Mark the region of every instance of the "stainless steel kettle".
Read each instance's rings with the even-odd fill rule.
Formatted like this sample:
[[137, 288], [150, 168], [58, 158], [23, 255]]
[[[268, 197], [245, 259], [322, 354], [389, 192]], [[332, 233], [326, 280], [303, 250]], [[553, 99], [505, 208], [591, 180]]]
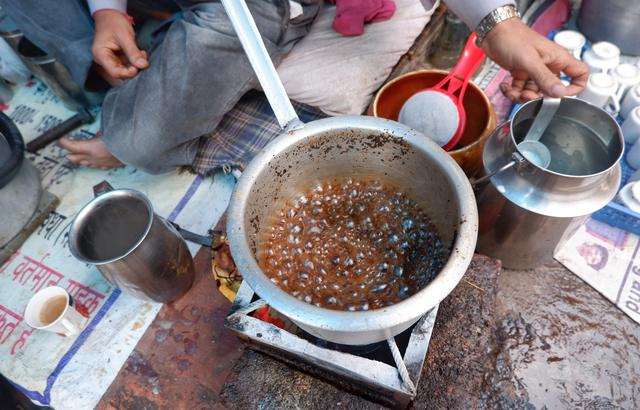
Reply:
[[614, 198], [621, 181], [620, 161], [623, 155], [624, 143], [620, 127], [612, 117], [601, 109], [579, 99], [563, 98], [555, 116], [540, 141], [549, 147], [552, 162], [544, 169], [527, 161], [517, 147], [523, 139], [541, 106], [541, 99], [531, 101], [521, 106], [511, 120], [498, 127], [486, 143], [483, 154], [484, 170], [487, 176], [476, 182], [480, 226], [477, 250], [482, 253], [502, 260], [504, 267], [516, 269], [529, 269], [541, 265], [551, 258], [554, 249], [571, 222], [589, 215], [602, 207]]
[[124, 291], [142, 299], [150, 299], [157, 302], [170, 303], [185, 294], [192, 286], [195, 275], [193, 260], [185, 242], [177, 228], [168, 221], [155, 214], [148, 198], [141, 192], [129, 189], [114, 189], [104, 180], [94, 188], [95, 198], [84, 207], [76, 216], [70, 228], [69, 244], [72, 255], [83, 262], [94, 264], [107, 280]]

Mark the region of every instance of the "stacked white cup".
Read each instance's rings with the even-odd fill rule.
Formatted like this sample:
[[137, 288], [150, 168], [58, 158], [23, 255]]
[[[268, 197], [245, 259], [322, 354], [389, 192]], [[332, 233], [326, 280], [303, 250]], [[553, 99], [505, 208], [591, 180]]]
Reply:
[[621, 127], [624, 139], [626, 144], [632, 144], [632, 148], [627, 152], [627, 162], [636, 169], [640, 168], [640, 143], [637, 142], [640, 135], [640, 68], [629, 64], [622, 64], [614, 69], [614, 75], [619, 83], [618, 95], [621, 99], [620, 110], [620, 116], [625, 119]]
[[586, 42], [586, 38], [580, 33], [576, 31], [570, 30], [563, 30], [555, 34], [553, 41], [559, 45], [564, 48], [572, 55], [577, 59], [581, 59], [582, 50]]
[[627, 118], [629, 114], [635, 107], [640, 106], [640, 84], [638, 84], [629, 89], [623, 99], [620, 105], [620, 114], [623, 118]]
[[583, 56], [583, 61], [588, 66], [591, 73], [606, 72], [613, 69], [619, 65], [620, 65], [620, 51], [617, 46], [609, 42], [601, 41], [593, 44], [590, 49], [586, 50]]
[[621, 128], [624, 136], [625, 143], [629, 144], [633, 144], [637, 141], [640, 136], [640, 106], [636, 106], [629, 114], [628, 116], [622, 124]]
[[618, 87], [617, 95], [619, 100], [622, 101], [626, 94], [629, 89], [636, 85], [640, 83], [640, 68], [634, 65], [627, 63], [623, 63], [614, 68], [611, 72], [611, 75], [615, 78], [618, 83], [619, 89]]
[[620, 110], [619, 100], [617, 94], [619, 85], [615, 77], [603, 72], [590, 74], [585, 88], [578, 97], [592, 104], [604, 109], [611, 114], [615, 116]]
[[637, 106], [632, 109], [628, 116], [621, 126], [625, 143], [629, 144], [633, 144], [626, 157], [629, 165], [636, 169], [640, 169], [640, 106]]

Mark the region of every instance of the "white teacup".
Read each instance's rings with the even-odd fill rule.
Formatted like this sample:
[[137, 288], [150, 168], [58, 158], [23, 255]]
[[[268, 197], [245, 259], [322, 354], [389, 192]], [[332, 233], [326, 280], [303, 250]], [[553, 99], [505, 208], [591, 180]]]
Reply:
[[593, 44], [590, 49], [586, 50], [582, 57], [583, 61], [589, 66], [590, 72], [594, 73], [599, 72], [607, 72], [617, 67], [620, 63], [620, 51], [617, 46], [609, 42], [602, 41]]
[[636, 106], [630, 113], [623, 123], [621, 127], [625, 142], [625, 143], [629, 144], [633, 144], [637, 141], [640, 136], [640, 106]]
[[627, 162], [632, 168], [636, 169], [640, 169], [640, 139], [635, 141], [635, 142], [626, 154], [626, 158]]
[[565, 49], [577, 59], [581, 59], [582, 50], [586, 42], [586, 38], [580, 33], [576, 31], [572, 30], [563, 30], [555, 34], [553, 41]]
[[618, 84], [614, 77], [605, 73], [592, 73], [590, 74], [585, 88], [579, 96], [582, 99], [608, 111], [610, 114], [615, 115], [620, 111], [620, 104], [617, 96]]
[[633, 211], [640, 214], [640, 182], [636, 181], [626, 184], [620, 191], [618, 195], [619, 200], [626, 206]]
[[84, 317], [77, 311], [75, 303], [66, 290], [57, 286], [52, 286], [41, 290], [31, 297], [26, 307], [24, 315], [25, 321], [29, 326], [37, 329], [49, 331], [67, 336], [71, 336], [78, 335], [89, 319]]
[[626, 63], [623, 63], [616, 67], [611, 71], [611, 75], [615, 77], [618, 83], [618, 98], [621, 102], [628, 90], [635, 85], [640, 83], [640, 69], [634, 65]]
[[638, 84], [629, 89], [625, 95], [620, 105], [620, 114], [623, 118], [627, 118], [629, 114], [635, 107], [640, 106], [640, 84]]

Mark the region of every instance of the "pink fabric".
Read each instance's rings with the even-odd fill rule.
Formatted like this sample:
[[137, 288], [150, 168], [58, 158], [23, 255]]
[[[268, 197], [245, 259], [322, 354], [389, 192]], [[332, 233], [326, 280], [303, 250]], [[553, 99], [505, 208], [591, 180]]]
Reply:
[[531, 26], [533, 30], [544, 36], [548, 36], [550, 32], [563, 26], [569, 18], [571, 13], [571, 5], [569, 0], [559, 0], [554, 3], [543, 12]]
[[390, 19], [393, 15], [396, 9], [395, 4], [393, 0], [332, 0], [336, 5], [336, 16], [332, 25], [335, 31], [346, 36], [356, 36], [361, 35], [364, 31], [364, 24], [383, 21]]

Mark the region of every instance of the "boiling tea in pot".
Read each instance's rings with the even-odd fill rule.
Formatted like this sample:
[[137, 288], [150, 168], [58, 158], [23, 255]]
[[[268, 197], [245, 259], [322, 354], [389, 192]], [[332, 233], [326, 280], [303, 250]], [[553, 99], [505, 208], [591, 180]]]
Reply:
[[381, 308], [398, 302], [416, 293], [438, 274], [446, 262], [447, 252], [443, 247], [437, 231], [426, 214], [417, 203], [393, 186], [376, 180], [345, 178], [318, 183], [286, 206], [271, 229], [271, 234], [263, 252], [262, 264], [265, 272], [272, 282], [300, 300], [330, 309], [355, 311]]

